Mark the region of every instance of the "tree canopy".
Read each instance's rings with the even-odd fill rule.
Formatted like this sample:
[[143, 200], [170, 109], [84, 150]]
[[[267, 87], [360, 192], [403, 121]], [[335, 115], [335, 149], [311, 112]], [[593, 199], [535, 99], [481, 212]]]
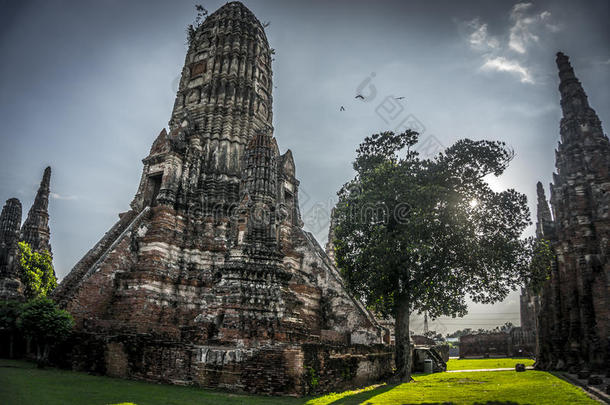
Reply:
[[19, 262], [21, 274], [21, 280], [24, 285], [24, 295], [28, 298], [44, 297], [49, 293], [58, 285], [52, 263], [52, 258], [49, 252], [44, 251], [39, 253], [32, 250], [29, 244], [23, 242], [19, 242]]
[[544, 283], [550, 278], [552, 263], [555, 257], [553, 251], [549, 242], [542, 238], [530, 238], [530, 260], [529, 265], [523, 276], [524, 285], [528, 288], [535, 294], [539, 294], [542, 290]]
[[357, 150], [357, 157], [353, 164], [357, 175], [338, 192], [339, 200], [334, 211], [334, 242], [336, 260], [350, 290], [376, 313], [396, 318], [396, 342], [398, 378], [403, 381], [410, 379], [410, 361], [408, 341], [408, 316], [413, 312], [426, 312], [433, 318], [441, 316], [464, 316], [467, 311], [466, 298], [483, 303], [492, 303], [504, 299], [512, 288], [519, 284], [527, 258], [527, 242], [519, 238], [530, 220], [526, 196], [512, 189], [496, 192], [488, 184], [485, 177], [502, 175], [515, 154], [503, 142], [462, 139], [433, 158], [421, 158], [414, 148], [419, 137], [416, 132], [409, 130], [403, 133], [384, 132], [367, 137]]
[[446, 335], [447, 340], [448, 339], [453, 338], [460, 338], [461, 336], [465, 336], [474, 333], [474, 331], [470, 328], [466, 328], [462, 330], [453, 331], [455, 332]]

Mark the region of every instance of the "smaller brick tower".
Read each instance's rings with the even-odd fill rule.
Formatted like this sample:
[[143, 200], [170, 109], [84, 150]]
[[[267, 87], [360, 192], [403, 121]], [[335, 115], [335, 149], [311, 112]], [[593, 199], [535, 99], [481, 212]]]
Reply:
[[16, 198], [11, 198], [7, 200], [0, 216], [0, 300], [23, 299], [23, 289], [19, 274], [18, 257], [18, 243], [22, 241], [28, 243], [35, 252], [47, 251], [51, 253], [48, 206], [48, 200], [50, 192], [50, 184], [51, 168], [47, 167], [45, 171], [34, 201], [26, 220], [21, 227], [22, 211], [21, 202]]
[[22, 207], [20, 201], [14, 198], [7, 200], [0, 215], [0, 300], [13, 299], [18, 298], [22, 293], [21, 283], [18, 276], [17, 257], [22, 211]]

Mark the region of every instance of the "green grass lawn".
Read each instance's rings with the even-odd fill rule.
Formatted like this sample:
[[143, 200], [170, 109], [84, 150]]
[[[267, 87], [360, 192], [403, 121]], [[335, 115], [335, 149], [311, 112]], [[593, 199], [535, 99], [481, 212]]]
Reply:
[[485, 369], [508, 368], [514, 368], [517, 363], [522, 363], [528, 366], [533, 366], [535, 360], [523, 358], [522, 359], [504, 358], [490, 359], [450, 359], [447, 365], [447, 370], [470, 370]]
[[303, 399], [256, 396], [233, 394], [225, 392], [188, 387], [165, 385], [88, 375], [88, 374], [50, 368], [42, 370], [37, 369], [35, 365], [21, 361], [0, 360], [0, 405], [59, 405], [78, 404], [97, 405], [130, 402], [139, 405], [184, 405], [188, 404], [209, 405], [241, 404], [246, 405], [280, 405], [303, 404]]
[[461, 404], [486, 403], [493, 400], [497, 404], [596, 404], [579, 389], [548, 373], [537, 371], [518, 373], [511, 371], [441, 373], [415, 376], [415, 381], [409, 384], [373, 386], [362, 390], [350, 391], [313, 398], [268, 397], [233, 394], [225, 392], [188, 387], [162, 385], [96, 376], [51, 368], [40, 370], [30, 363], [20, 361], [0, 360], [0, 405], [104, 404], [133, 403], [140, 405], [169, 404], [203, 404], [284, 405], [301, 404], [305, 405], [406, 404]]
[[551, 405], [566, 404], [598, 404], [579, 389], [548, 373], [539, 371], [528, 371], [521, 373], [509, 371], [443, 373], [415, 376], [412, 383], [395, 386], [385, 386], [348, 396], [337, 394], [310, 400], [306, 405], [354, 405], [362, 403], [369, 405], [412, 404], [472, 404], [476, 403], [485, 404], [489, 403], [506, 405], [521, 404]]

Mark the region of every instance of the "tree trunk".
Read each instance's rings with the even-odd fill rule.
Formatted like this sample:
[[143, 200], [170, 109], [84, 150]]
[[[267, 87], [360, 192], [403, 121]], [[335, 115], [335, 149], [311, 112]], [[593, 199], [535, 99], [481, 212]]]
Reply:
[[9, 358], [12, 359], [14, 358], [14, 334], [12, 331], [10, 335], [9, 348]]
[[45, 367], [49, 364], [50, 344], [47, 342], [45, 342], [43, 348], [42, 357], [41, 361], [44, 368]]
[[36, 345], [37, 354], [36, 355], [36, 360], [37, 368], [41, 369], [45, 367], [44, 360], [44, 349], [45, 348], [41, 347], [41, 344], [37, 342]]
[[411, 355], [409, 327], [410, 305], [408, 298], [400, 298], [398, 304], [395, 322], [395, 335], [396, 373], [394, 378], [395, 382], [402, 383], [411, 381]]

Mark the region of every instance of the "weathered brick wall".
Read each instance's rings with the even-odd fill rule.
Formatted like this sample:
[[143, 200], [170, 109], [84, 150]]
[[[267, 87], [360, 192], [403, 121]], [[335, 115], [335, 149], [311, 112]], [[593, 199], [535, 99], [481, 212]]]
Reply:
[[487, 333], [467, 335], [461, 337], [459, 342], [460, 358], [496, 357], [511, 356], [512, 354], [510, 350], [510, 335], [503, 332], [497, 333]]

